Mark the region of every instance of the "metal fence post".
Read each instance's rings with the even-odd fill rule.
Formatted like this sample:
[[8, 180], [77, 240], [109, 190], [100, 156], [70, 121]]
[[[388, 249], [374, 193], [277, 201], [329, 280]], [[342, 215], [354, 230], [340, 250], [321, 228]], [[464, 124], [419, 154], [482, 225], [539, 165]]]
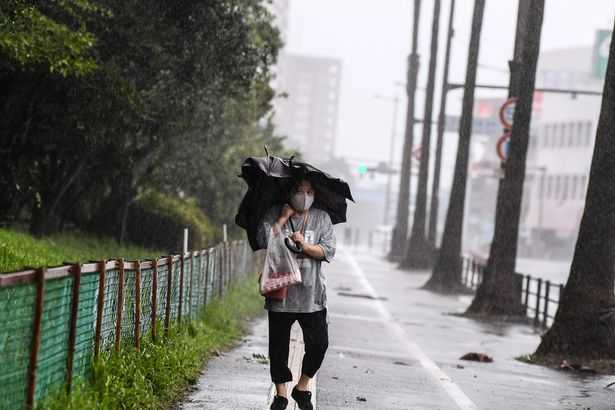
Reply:
[[212, 263], [211, 254], [211, 248], [206, 251], [207, 258], [207, 262], [205, 266], [205, 283], [204, 302], [204, 306], [208, 306], [207, 305], [209, 301], [209, 295], [210, 273], [210, 263]]
[[66, 375], [67, 393], [70, 393], [72, 386], [73, 364], [76, 339], [77, 320], [78, 320], [81, 274], [81, 264], [76, 264], [71, 268], [73, 280], [71, 303], [71, 311], [68, 343]]
[[154, 258], [152, 262], [152, 274], [151, 301], [151, 319], [152, 335], [152, 339], [155, 343], [157, 334], [157, 324], [158, 290], [158, 285], [157, 281], [158, 275], [158, 258]]
[[164, 323], [165, 337], [169, 335], [170, 322], [171, 300], [172, 285], [173, 267], [173, 257], [168, 255], [167, 262], [167, 290], [166, 297], [165, 316]]
[[531, 278], [528, 274], [525, 277], [525, 285], [524, 304], [525, 309], [526, 310], [526, 317], [529, 311], [528, 309], [529, 305], [529, 296], [530, 282]]
[[180, 257], [180, 270], [179, 287], [179, 291], [178, 314], [178, 323], [181, 323], [183, 304], [183, 299], [184, 293], [183, 295], [184, 279], [184, 255], [183, 253]]
[[538, 277], [537, 282], [537, 290], [536, 294], [535, 311], [534, 324], [536, 327], [539, 323], [539, 318], [540, 298], [542, 286], [542, 279]]
[[134, 287], [135, 295], [135, 318], [134, 325], [135, 347], [136, 351], [140, 351], [140, 342], [141, 320], [141, 260], [136, 261], [137, 266], [136, 267]]
[[550, 293], [550, 289], [551, 285], [549, 280], [548, 279], [545, 283], [545, 298], [543, 312], [543, 326], [545, 327], [547, 326], [548, 314], [548, 309]]
[[220, 247], [220, 245], [217, 250], [218, 252], [218, 256], [216, 266], [216, 278], [218, 289], [218, 296], [221, 296], [223, 292], [223, 279], [222, 281], [223, 276], [225, 256], [224, 253], [224, 246]]
[[26, 407], [30, 409], [34, 408], [34, 400], [36, 388], [36, 380], [38, 356], [41, 338], [41, 326], [44, 303], [45, 275], [46, 269], [42, 268], [36, 271], [36, 295], [34, 303], [34, 311], [33, 330], [30, 350], [30, 354], [28, 372], [28, 381], [26, 401]]
[[190, 252], [189, 256], [190, 276], [189, 281], [188, 302], [188, 313], [190, 320], [192, 317], [192, 306], [193, 278], [193, 252]]
[[116, 318], [115, 341], [115, 351], [118, 352], [120, 351], [121, 336], [122, 322], [124, 299], [124, 261], [121, 257], [118, 262], [119, 266], [118, 284], [118, 288], [116, 298]]
[[102, 322], [104, 306], [104, 302], [106, 285], [106, 259], [100, 262], [99, 284], [98, 289], [98, 298], [97, 302], [96, 323], [95, 333], [94, 348], [94, 358], [98, 358], [100, 351], [100, 347], [102, 327]]

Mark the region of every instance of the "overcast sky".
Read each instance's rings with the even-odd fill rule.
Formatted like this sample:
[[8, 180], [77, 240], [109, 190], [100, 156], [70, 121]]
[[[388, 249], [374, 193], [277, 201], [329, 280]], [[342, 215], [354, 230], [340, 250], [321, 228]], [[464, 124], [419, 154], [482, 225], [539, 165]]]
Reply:
[[[360, 160], [385, 160], [388, 156], [392, 109], [391, 103], [373, 98], [374, 94], [398, 95], [404, 98], [404, 89], [394, 84], [405, 81], [406, 61], [411, 42], [412, 0], [291, 0], [289, 28], [286, 50], [290, 52], [341, 59], [343, 64], [341, 93], [336, 152]], [[612, 29], [615, 15], [615, 0], [547, 0], [542, 35], [542, 50], [593, 45], [595, 29]], [[508, 84], [507, 61], [511, 58], [516, 18], [517, 0], [487, 0], [481, 39], [479, 82]], [[473, 6], [472, 0], [457, 0], [454, 23], [455, 31], [451, 64], [451, 81], [463, 82]], [[419, 42], [421, 61], [419, 87], [424, 87], [426, 81], [433, 1], [422, 0]], [[440, 81], [445, 42], [444, 38], [449, 12], [450, 0], [442, 0], [441, 26], [438, 75]], [[452, 92], [449, 98], [449, 114], [459, 115], [462, 92]], [[406, 100], [402, 100], [398, 124], [397, 149], [401, 146]], [[417, 116], [422, 117], [423, 91], [417, 92]], [[448, 163], [452, 162], [452, 153], [448, 152]]]

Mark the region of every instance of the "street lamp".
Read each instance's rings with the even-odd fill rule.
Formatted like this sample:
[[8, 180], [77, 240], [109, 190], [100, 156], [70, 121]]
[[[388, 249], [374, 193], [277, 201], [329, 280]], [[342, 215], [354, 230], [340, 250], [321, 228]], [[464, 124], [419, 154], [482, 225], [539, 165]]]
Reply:
[[[399, 96], [385, 96], [377, 94], [372, 98], [381, 100], [385, 100], [393, 103], [393, 112], [389, 151], [389, 166], [394, 162], [394, 142], [396, 133], [398, 114]], [[391, 195], [392, 173], [388, 173], [387, 178], [384, 211], [383, 222], [384, 226], [388, 224]]]

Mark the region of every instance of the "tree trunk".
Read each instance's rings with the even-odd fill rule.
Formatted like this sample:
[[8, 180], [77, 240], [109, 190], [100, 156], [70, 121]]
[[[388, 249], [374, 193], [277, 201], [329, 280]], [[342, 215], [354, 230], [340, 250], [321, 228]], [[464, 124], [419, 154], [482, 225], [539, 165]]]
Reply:
[[418, 43], [418, 34], [421, 0], [414, 0], [414, 13], [412, 47], [411, 53], [408, 59], [407, 82], [407, 92], [408, 100], [407, 104], [406, 123], [402, 157], [402, 163], [396, 220], [396, 224], [393, 230], [389, 259], [393, 261], [400, 261], [406, 246], [406, 241], [408, 230], [410, 187], [411, 168], [412, 158], [412, 149], [414, 140], [415, 108], [415, 97], [419, 64], [419, 57], [417, 53]]
[[518, 80], [518, 98], [514, 115], [509, 153], [509, 157], [505, 163], [505, 178], [501, 180], [497, 205], [495, 230], [487, 269], [473, 301], [466, 313], [470, 315], [488, 315], [525, 316], [525, 309], [521, 299], [522, 286], [515, 271], [518, 235], [524, 185], [526, 161], [529, 138], [537, 62], [540, 48], [540, 41], [544, 7], [544, 0], [528, 0], [525, 4], [528, 8], [524, 10], [524, 1], [520, 2], [518, 29], [527, 31], [518, 49], [522, 50], [518, 72], [518, 79], [512, 79], [511, 84]]
[[427, 85], [427, 92], [423, 119], [421, 155], [418, 184], [417, 188], [415, 209], [411, 234], [405, 256], [400, 265], [404, 269], [426, 269], [431, 267], [433, 263], [433, 249], [426, 235], [426, 226], [427, 196], [430, 150], [431, 128], [435, 82], [436, 67], [438, 48], [438, 39], [440, 8], [440, 0], [435, 0], [431, 37], [431, 46]]
[[426, 284], [426, 288], [445, 293], [456, 292], [462, 288], [461, 281], [461, 262], [460, 258], [462, 235], [462, 229], [468, 166], [470, 151], [474, 98], [480, 41], [480, 36], [485, 4], [485, 0], [475, 0], [470, 41], [461, 119], [458, 146], [454, 172], [454, 176], [450, 199], [441, 246], [431, 278]]
[[615, 215], [612, 210], [615, 199], [615, 107], [615, 41], [611, 41], [610, 51], [600, 115], [591, 168], [585, 208], [581, 223], [569, 276], [553, 325], [544, 337], [536, 352], [539, 355], [566, 355], [587, 358], [615, 359], [615, 298], [614, 294], [615, 276]]
[[428, 239], [433, 250], [437, 248], [436, 242], [439, 210], [439, 188], [441, 169], [442, 153], [446, 114], [446, 105], [448, 89], [450, 60], [450, 56], [452, 39], [454, 34], [453, 25], [455, 5], [455, 0], [451, 0], [447, 36], [446, 50], [443, 73], [440, 107], [438, 118], [436, 150], [435, 154], [432, 189], [429, 218]]

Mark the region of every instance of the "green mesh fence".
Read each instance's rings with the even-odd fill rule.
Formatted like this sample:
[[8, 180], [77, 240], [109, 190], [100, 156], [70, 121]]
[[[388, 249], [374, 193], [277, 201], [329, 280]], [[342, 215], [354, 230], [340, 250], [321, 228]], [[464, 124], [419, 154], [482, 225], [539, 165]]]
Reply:
[[50, 391], [62, 385], [66, 380], [67, 350], [71, 309], [72, 277], [60, 279], [48, 280], [45, 285], [44, 306], [42, 320], [41, 341], [37, 365], [37, 374], [36, 399], [43, 397]]
[[0, 328], [0, 386], [0, 409], [14, 409], [23, 406], [27, 387], [27, 373], [29, 362], [32, 333], [32, 320], [34, 313], [34, 304], [36, 289], [34, 285], [29, 284], [6, 288], [0, 288], [0, 316], [2, 324]]
[[73, 374], [77, 376], [84, 376], [88, 374], [93, 353], [95, 330], [97, 301], [99, 280], [99, 273], [90, 273], [82, 276], [79, 297], [79, 305], [77, 318], [75, 348], [73, 362]]
[[[166, 258], [160, 259], [156, 268], [150, 265], [141, 269], [139, 285], [140, 304], [137, 310], [137, 271], [134, 264], [127, 263], [123, 273], [123, 303], [119, 307], [120, 267], [106, 270], [102, 296], [100, 290], [101, 264], [89, 264], [89, 269], [81, 275], [78, 303], [74, 322], [72, 317], [73, 293], [73, 276], [69, 274], [59, 278], [45, 280], [40, 333], [40, 342], [36, 364], [35, 400], [39, 400], [52, 392], [65, 387], [68, 379], [69, 337], [73, 323], [75, 332], [72, 366], [72, 380], [89, 376], [95, 350], [99, 300], [101, 299], [99, 350], [104, 351], [114, 349], [119, 315], [121, 310], [120, 336], [122, 345], [137, 343], [135, 329], [139, 312], [139, 338], [151, 337], [154, 296], [156, 300], [156, 324], [165, 324], [167, 308], [167, 295], [170, 295], [169, 322], [177, 321], [180, 314], [185, 322], [195, 317], [212, 299], [225, 291], [233, 279], [245, 277], [253, 267], [253, 255], [246, 242], [234, 242], [226, 245], [222, 244], [184, 258], [181, 313], [179, 308], [181, 263], [178, 257], [174, 258], [171, 271], [171, 283], [169, 287], [169, 269]], [[36, 286], [30, 273], [27, 280], [17, 280], [13, 286], [7, 280], [0, 288], [0, 410], [26, 408], [29, 381], [28, 372], [34, 337]], [[27, 271], [8, 276], [28, 275]], [[163, 337], [162, 328], [157, 328], [159, 337]], [[156, 291], [154, 295], [154, 275], [156, 279]]]

